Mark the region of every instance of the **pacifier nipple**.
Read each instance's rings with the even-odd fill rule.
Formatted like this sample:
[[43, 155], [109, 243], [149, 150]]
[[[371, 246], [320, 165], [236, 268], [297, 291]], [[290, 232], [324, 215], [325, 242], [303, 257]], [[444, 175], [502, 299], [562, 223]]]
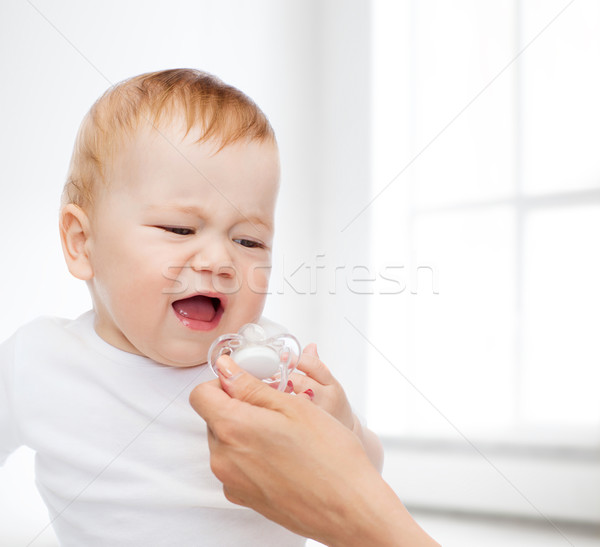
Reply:
[[244, 338], [247, 343], [255, 343], [263, 341], [266, 339], [266, 334], [264, 329], [259, 325], [252, 323], [250, 323], [243, 326], [237, 333]]

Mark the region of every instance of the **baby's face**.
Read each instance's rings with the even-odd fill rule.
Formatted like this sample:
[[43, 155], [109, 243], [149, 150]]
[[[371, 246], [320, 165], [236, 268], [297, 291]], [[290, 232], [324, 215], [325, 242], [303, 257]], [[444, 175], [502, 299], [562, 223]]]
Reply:
[[88, 246], [93, 275], [89, 283], [97, 315], [96, 331], [105, 341], [125, 351], [141, 354], [170, 366], [191, 366], [206, 362], [208, 347], [217, 336], [238, 330], [244, 323], [256, 321], [261, 315], [266, 295], [271, 263], [274, 211], [279, 178], [278, 152], [275, 144], [239, 141], [216, 153], [213, 144], [195, 144], [189, 136], [183, 141], [181, 131], [160, 129], [163, 136], [156, 132], [139, 134], [133, 142], [121, 149], [113, 167], [108, 188], [100, 191], [91, 213], [91, 235]]

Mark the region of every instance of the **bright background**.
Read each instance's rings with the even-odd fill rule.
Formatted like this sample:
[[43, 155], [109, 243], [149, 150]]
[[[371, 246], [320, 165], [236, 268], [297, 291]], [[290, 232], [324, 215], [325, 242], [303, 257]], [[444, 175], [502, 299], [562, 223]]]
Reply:
[[[2, 256], [0, 338], [5, 339], [20, 325], [41, 314], [75, 317], [91, 306], [84, 283], [71, 279], [63, 263], [56, 224], [59, 198], [78, 125], [90, 105], [108, 86], [132, 75], [159, 69], [189, 66], [212, 72], [249, 94], [269, 116], [279, 139], [283, 169], [272, 282], [267, 315], [287, 326], [302, 342], [317, 341], [321, 355], [345, 386], [355, 409], [385, 441], [387, 458], [385, 475], [411, 509], [427, 516], [445, 514], [446, 524], [470, 515], [536, 522], [549, 533], [543, 545], [568, 545], [584, 527], [588, 531], [600, 521], [600, 284], [600, 69], [600, 5], [594, 0], [439, 1], [429, 0], [262, 0], [94, 1], [4, 0], [0, 6], [1, 119], [0, 251]], [[31, 454], [21, 449], [0, 472], [0, 545], [25, 545], [46, 523], [31, 481]], [[426, 520], [443, 545], [492, 545], [463, 537], [456, 527]], [[53, 545], [50, 535], [34, 545]]]

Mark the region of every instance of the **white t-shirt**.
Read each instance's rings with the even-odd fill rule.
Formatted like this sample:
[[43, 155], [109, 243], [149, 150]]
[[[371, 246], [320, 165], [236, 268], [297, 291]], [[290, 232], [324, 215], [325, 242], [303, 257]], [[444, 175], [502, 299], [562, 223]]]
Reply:
[[250, 510], [228, 503], [222, 492], [222, 486], [210, 470], [205, 423], [190, 406], [188, 398], [193, 387], [214, 377], [208, 366], [178, 368], [161, 365], [147, 358], [124, 352], [103, 341], [93, 330], [94, 314], [90, 311], [74, 321], [52, 318], [40, 318], [23, 327], [0, 346], [0, 464], [21, 444], [36, 450], [36, 481], [61, 544], [67, 547], [126, 546], [303, 546], [305, 540]]

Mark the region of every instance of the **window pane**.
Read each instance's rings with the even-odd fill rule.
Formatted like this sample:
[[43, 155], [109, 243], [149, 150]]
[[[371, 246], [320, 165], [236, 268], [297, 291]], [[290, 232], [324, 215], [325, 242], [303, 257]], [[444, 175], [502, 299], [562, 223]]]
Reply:
[[[579, 0], [571, 5], [537, 38], [522, 56], [522, 104], [524, 152], [523, 159], [525, 191], [532, 193], [568, 190], [600, 186], [600, 79], [599, 61], [600, 57], [600, 3], [596, 0]], [[530, 40], [567, 4], [562, 0], [523, 0], [522, 5], [524, 43]]]
[[[407, 177], [410, 171], [404, 173], [395, 180], [393, 179], [411, 159], [410, 138], [411, 100], [408, 82], [410, 74], [411, 33], [410, 28], [411, 21], [409, 1], [379, 0], [372, 3], [372, 50], [371, 54], [372, 72], [371, 118], [372, 144], [370, 152], [374, 195], [383, 189], [393, 180], [390, 186], [376, 203], [390, 200], [388, 193], [390, 187], [407, 186]], [[393, 69], [389, 68], [393, 61]]]
[[600, 206], [572, 207], [562, 211], [552, 209], [531, 213], [526, 224], [524, 293], [524, 347], [523, 408], [524, 418], [529, 424], [539, 425], [600, 426], [600, 345], [599, 341], [600, 321]]
[[[417, 255], [410, 272], [419, 276], [419, 285], [412, 279], [410, 286], [413, 293], [400, 300], [376, 303], [374, 320], [382, 329], [371, 336], [374, 344], [405, 373], [423, 395], [410, 386], [380, 355], [374, 352], [369, 382], [372, 388], [370, 423], [379, 430], [421, 434], [455, 435], [455, 431], [423, 396], [430, 400], [444, 415], [464, 433], [476, 433], [510, 425], [514, 407], [512, 384], [515, 378], [513, 333], [514, 325], [514, 215], [508, 207], [474, 212], [424, 215], [416, 222], [415, 241]], [[429, 267], [434, 271], [434, 289], [440, 294], [432, 294]], [[412, 310], [407, 320], [404, 313], [407, 308]]]
[[[472, 200], [485, 200], [508, 196], [514, 189], [514, 73], [513, 66], [493, 80], [514, 55], [514, 3], [497, 3], [462, 0], [453, 2], [422, 0], [413, 3], [415, 11], [412, 86], [414, 121], [414, 154], [420, 153], [439, 132], [444, 131], [413, 164], [418, 181], [415, 190], [416, 206], [430, 206]], [[486, 90], [474, 99], [489, 84]]]
[[[372, 207], [372, 260], [380, 268], [392, 263], [406, 266], [396, 274], [406, 284], [403, 294], [372, 296], [369, 337], [375, 346], [369, 357], [369, 417], [380, 432], [437, 435], [452, 432], [433, 404], [465, 433], [485, 429], [493, 436], [507, 432], [510, 436], [543, 437], [543, 429], [600, 428], [600, 403], [595, 402], [600, 380], [600, 345], [592, 343], [600, 326], [600, 270], [597, 238], [600, 233], [600, 206], [575, 204], [573, 199], [538, 200], [533, 194], [575, 191], [600, 187], [600, 70], [600, 2], [580, 0], [569, 5], [559, 0], [531, 0], [493, 4], [462, 0], [451, 4], [433, 0], [396, 3], [384, 0], [374, 10], [374, 54], [373, 193], [406, 165], [405, 157], [414, 158], [465, 105], [508, 64], [518, 51], [556, 18], [509, 68], [430, 145]], [[433, 268], [439, 295], [432, 294], [427, 267]], [[524, 225], [515, 233], [515, 218], [523, 212]], [[566, 439], [562, 429], [558, 441], [580, 443], [579, 438]], [[416, 270], [421, 282], [417, 295], [414, 280]], [[391, 21], [401, 19], [395, 36]], [[525, 199], [515, 190], [519, 179]], [[507, 198], [501, 206], [489, 202]]]

